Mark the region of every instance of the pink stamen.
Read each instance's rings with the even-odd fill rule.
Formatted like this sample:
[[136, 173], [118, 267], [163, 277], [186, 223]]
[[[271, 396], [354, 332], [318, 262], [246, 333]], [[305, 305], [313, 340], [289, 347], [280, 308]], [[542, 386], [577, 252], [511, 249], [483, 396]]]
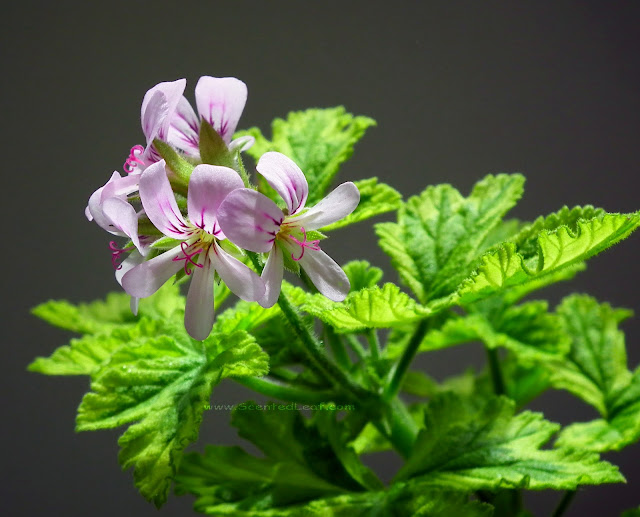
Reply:
[[134, 171], [137, 165], [144, 166], [144, 162], [139, 158], [144, 152], [144, 147], [140, 145], [136, 145], [130, 149], [130, 153], [128, 157], [123, 166], [124, 171], [130, 174]]
[[123, 253], [131, 251], [134, 247], [133, 245], [123, 248], [119, 248], [114, 240], [109, 242], [109, 247], [112, 252], [112, 259], [111, 257], [113, 267], [115, 270], [119, 270], [122, 268], [122, 264], [118, 263]]
[[320, 251], [321, 249], [319, 245], [320, 241], [321, 240], [307, 241], [307, 235], [305, 230], [302, 226], [300, 229], [303, 235], [303, 241], [301, 242], [293, 236], [289, 236], [295, 243], [301, 246], [301, 253], [299, 257], [295, 258], [293, 253], [291, 253], [291, 256], [294, 261], [298, 261], [302, 259], [304, 255], [305, 249], [306, 248], [316, 251]]
[[191, 258], [203, 251], [202, 247], [197, 249], [193, 252], [188, 254], [187, 250], [189, 246], [183, 241], [181, 244], [181, 250], [184, 256], [177, 256], [171, 260], [176, 261], [185, 260], [184, 270], [186, 275], [189, 276], [192, 271], [187, 269], [188, 264], [190, 263], [196, 267], [203, 268], [203, 265], [196, 262]]

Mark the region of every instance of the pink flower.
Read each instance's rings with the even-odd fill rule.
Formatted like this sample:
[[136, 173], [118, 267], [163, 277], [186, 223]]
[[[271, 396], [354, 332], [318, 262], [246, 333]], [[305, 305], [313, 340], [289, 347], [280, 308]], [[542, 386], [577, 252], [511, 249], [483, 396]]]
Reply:
[[151, 165], [141, 174], [139, 188], [143, 209], [150, 220], [165, 236], [175, 239], [180, 244], [147, 261], [135, 265], [135, 260], [140, 260], [137, 254], [132, 255], [131, 262], [127, 262], [126, 271], [121, 279], [122, 286], [129, 295], [138, 298], [150, 296], [183, 267], [188, 275], [192, 275], [185, 308], [185, 328], [194, 339], [204, 340], [210, 333], [214, 320], [213, 289], [214, 275], [216, 271], [232, 292], [247, 301], [261, 300], [265, 290], [264, 284], [258, 275], [222, 248], [219, 243], [226, 238], [217, 221], [217, 212], [221, 203], [229, 193], [244, 186], [240, 176], [231, 168], [203, 164], [195, 167], [190, 177], [187, 202], [188, 218], [184, 218], [178, 207], [168, 179], [164, 159]]
[[200, 161], [199, 142], [200, 120], [206, 120], [220, 135], [230, 150], [236, 149], [245, 150], [253, 144], [254, 138], [244, 137], [231, 141], [247, 99], [247, 86], [241, 81], [233, 77], [219, 78], [204, 76], [199, 79], [195, 89], [196, 104], [198, 111], [197, 115], [183, 94], [186, 84], [186, 79], [160, 83], [149, 90], [144, 96], [141, 109], [141, 124], [146, 140], [146, 147], [138, 145], [132, 148], [124, 166], [126, 173], [140, 173], [144, 168], [162, 159], [153, 145], [154, 138], [165, 141], [186, 156], [197, 162]]
[[349, 292], [350, 285], [347, 277], [339, 265], [320, 249], [319, 240], [308, 241], [307, 232], [321, 228], [343, 218], [352, 212], [359, 203], [360, 195], [356, 186], [351, 182], [343, 183], [312, 208], [305, 210], [305, 205], [308, 195], [308, 186], [305, 176], [296, 164], [281, 153], [269, 152], [261, 157], [257, 165], [257, 170], [285, 201], [286, 211], [281, 210], [274, 202], [259, 192], [246, 188], [235, 190], [228, 195], [218, 210], [218, 221], [227, 238], [242, 248], [252, 251], [269, 254], [262, 276], [266, 289], [264, 297], [258, 301], [264, 307], [270, 307], [277, 301], [283, 276], [284, 260], [283, 253], [288, 253], [294, 261], [298, 261], [320, 293], [334, 301], [342, 301]]

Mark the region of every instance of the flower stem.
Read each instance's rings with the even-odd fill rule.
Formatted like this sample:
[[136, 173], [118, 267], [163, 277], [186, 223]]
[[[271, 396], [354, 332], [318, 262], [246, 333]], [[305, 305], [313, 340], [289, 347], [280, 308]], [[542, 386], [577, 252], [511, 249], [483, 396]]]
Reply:
[[373, 328], [369, 328], [367, 334], [367, 338], [369, 343], [370, 355], [374, 360], [378, 360], [380, 355], [380, 344], [377, 332], [377, 330]]
[[348, 369], [352, 366], [350, 360], [342, 341], [333, 328], [329, 325], [325, 325], [324, 328], [326, 339], [339, 366], [344, 369]]
[[333, 391], [325, 390], [324, 391], [312, 390], [292, 386], [273, 380], [265, 378], [251, 377], [238, 377], [233, 380], [259, 393], [285, 401], [296, 402], [310, 404], [315, 404], [332, 401], [336, 401], [336, 396]]
[[399, 391], [405, 375], [429, 327], [429, 323], [427, 319], [423, 319], [416, 328], [400, 359], [389, 373], [390, 379], [384, 391], [384, 397], [387, 401], [393, 399]]
[[561, 517], [565, 512], [567, 510], [576, 494], [576, 490], [567, 490], [564, 494], [557, 507], [551, 517]]
[[357, 355], [360, 360], [364, 360], [366, 357], [366, 353], [362, 346], [358, 340], [357, 337], [351, 334], [344, 335], [346, 343], [353, 352]]
[[503, 395], [506, 393], [506, 389], [504, 379], [501, 368], [497, 349], [485, 347], [487, 354], [488, 363], [494, 391], [498, 395]]

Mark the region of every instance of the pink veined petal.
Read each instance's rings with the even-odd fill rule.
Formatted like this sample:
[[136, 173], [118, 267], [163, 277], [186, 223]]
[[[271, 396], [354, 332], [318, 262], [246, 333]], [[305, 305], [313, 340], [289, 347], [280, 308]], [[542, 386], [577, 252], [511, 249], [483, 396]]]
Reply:
[[186, 79], [180, 79], [172, 82], [164, 82], [160, 83], [148, 90], [143, 99], [141, 110], [142, 129], [147, 139], [147, 144], [151, 143], [153, 139], [157, 137], [165, 140], [175, 110], [183, 95], [186, 85]]
[[140, 173], [131, 173], [126, 176], [122, 177], [118, 174], [117, 177], [112, 175], [112, 177], [106, 185], [102, 194], [102, 200], [103, 200], [109, 197], [117, 197], [124, 198], [128, 195], [138, 190], [140, 177]]
[[211, 234], [221, 237], [219, 228], [216, 222], [216, 214], [220, 205], [228, 194], [237, 189], [241, 189], [244, 185], [242, 179], [236, 171], [227, 167], [202, 164], [195, 167], [190, 177], [188, 192], [188, 214], [190, 222]]
[[186, 238], [189, 230], [182, 216], [178, 207], [166, 173], [164, 159], [146, 168], [140, 178], [140, 197], [146, 214], [157, 229], [167, 236], [182, 240]]
[[247, 150], [252, 147], [255, 142], [255, 137], [248, 135], [247, 135], [237, 138], [230, 142], [229, 147], [230, 152], [236, 150], [239, 152], [243, 152]]
[[138, 234], [138, 217], [136, 211], [128, 202], [116, 197], [112, 197], [105, 200], [103, 204], [103, 212], [106, 217], [109, 218], [114, 228], [120, 231], [129, 237], [138, 250], [142, 252], [142, 248]]
[[258, 275], [244, 264], [225, 251], [215, 242], [211, 246], [209, 253], [209, 257], [212, 262], [214, 268], [230, 290], [239, 297], [246, 301], [257, 301], [263, 297], [265, 290], [264, 282]]
[[304, 208], [308, 195], [308, 184], [304, 175], [298, 166], [290, 159], [281, 153], [275, 152], [267, 152], [261, 156], [256, 166], [257, 170], [266, 180], [271, 187], [280, 195], [287, 205], [289, 215], [293, 215]]
[[265, 294], [259, 301], [260, 305], [265, 308], [272, 307], [277, 301], [281, 290], [284, 268], [283, 255], [282, 251], [278, 245], [274, 245], [269, 255], [261, 276], [265, 284]]
[[173, 259], [181, 255], [182, 251], [180, 245], [148, 261], [142, 263], [124, 274], [122, 278], [122, 286], [129, 295], [141, 298], [148, 297], [154, 293], [180, 269], [183, 267], [183, 262], [179, 260], [175, 261]]
[[167, 143], [185, 152], [188, 156], [195, 157], [199, 157], [199, 119], [192, 107], [185, 97], [181, 97], [171, 118], [167, 136]]
[[292, 220], [298, 225], [308, 230], [313, 230], [318, 229], [333, 223], [349, 215], [358, 205], [360, 198], [360, 194], [358, 189], [353, 182], [347, 182], [340, 185], [330, 193], [316, 205], [303, 214]]
[[241, 81], [233, 77], [219, 78], [204, 76], [199, 79], [195, 89], [196, 103], [199, 114], [205, 120], [218, 132], [227, 145], [230, 143], [245, 105], [247, 97], [247, 86]]
[[214, 320], [214, 291], [213, 287], [214, 277], [214, 270], [207, 254], [201, 252], [198, 262], [203, 267], [194, 267], [186, 301], [184, 322], [186, 330], [191, 337], [197, 340], [202, 340], [206, 339], [211, 331]]
[[[321, 294], [333, 301], [339, 302], [345, 300], [350, 288], [350, 283], [346, 275], [340, 266], [325, 253], [321, 250], [316, 250], [306, 249], [299, 263], [311, 280]], [[299, 247], [295, 244], [285, 240], [287, 251], [294, 253], [299, 253]]]
[[255, 252], [268, 252], [272, 247], [281, 224], [284, 219], [284, 215], [274, 202], [262, 194], [250, 189], [243, 188], [235, 190], [228, 195], [219, 207], [217, 216], [219, 225], [227, 238], [240, 247]]
[[120, 269], [115, 270], [115, 277], [118, 283], [122, 286], [122, 279], [125, 274], [135, 267], [139, 265], [144, 262], [144, 257], [137, 250], [133, 250], [129, 255], [121, 264]]

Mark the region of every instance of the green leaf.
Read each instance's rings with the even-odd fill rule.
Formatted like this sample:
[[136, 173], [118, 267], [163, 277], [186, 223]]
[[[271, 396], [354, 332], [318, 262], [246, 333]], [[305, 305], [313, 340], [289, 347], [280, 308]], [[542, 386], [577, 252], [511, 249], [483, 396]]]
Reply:
[[398, 223], [380, 223], [375, 226], [381, 248], [390, 256], [393, 267], [398, 271], [402, 280], [416, 295], [420, 302], [425, 303], [429, 300], [444, 297], [454, 292], [462, 281], [470, 275], [476, 260], [488, 247], [487, 240], [508, 210], [513, 207], [523, 192], [524, 177], [518, 174], [512, 175], [501, 174], [496, 176], [489, 175], [476, 184], [470, 196], [465, 198], [449, 184], [429, 187], [418, 196], [411, 197], [403, 208], [398, 211]]
[[382, 269], [370, 265], [368, 261], [364, 260], [350, 261], [342, 267], [350, 282], [350, 292], [360, 291], [360, 290], [376, 286], [383, 277], [383, 273]]
[[[366, 474], [364, 465], [357, 469], [354, 462], [360, 461], [344, 446], [340, 445], [336, 429], [330, 429], [326, 421], [323, 429], [324, 433], [332, 435], [329, 440], [322, 437], [318, 429], [304, 419], [299, 411], [293, 410], [249, 410], [256, 404], [249, 402], [237, 406], [232, 415], [232, 425], [238, 428], [240, 436], [252, 442], [271, 460], [295, 464], [308, 470], [328, 483], [347, 490], [358, 491], [374, 483], [373, 473]], [[342, 459], [347, 462], [348, 467], [343, 464]]]
[[337, 332], [351, 332], [368, 328], [386, 328], [404, 324], [422, 319], [430, 314], [430, 310], [418, 304], [406, 294], [400, 291], [396, 285], [388, 283], [381, 288], [376, 286], [351, 293], [347, 297], [344, 302], [334, 302], [319, 294], [309, 296], [306, 302], [302, 305], [302, 309], [334, 327]]
[[227, 167], [235, 169], [235, 165], [233, 157], [226, 144], [220, 135], [206, 120], [202, 119], [199, 134], [199, 150], [202, 163]]
[[624, 335], [617, 326], [632, 313], [623, 309], [613, 309], [607, 304], [599, 304], [592, 297], [575, 295], [564, 299], [558, 310], [573, 338], [571, 353], [564, 362], [543, 364], [549, 371], [551, 381], [554, 387], [567, 390], [597, 408], [603, 418], [586, 423], [576, 423], [565, 428], [556, 442], [556, 446], [568, 446], [601, 452], [619, 450], [640, 439], [640, 368], [633, 373], [628, 371]]
[[484, 503], [470, 502], [467, 494], [458, 492], [425, 490], [411, 482], [394, 484], [388, 491], [374, 491], [340, 494], [340, 490], [316, 477], [296, 464], [275, 462], [270, 459], [259, 459], [251, 456], [237, 447], [220, 447], [208, 446], [203, 455], [192, 453], [185, 456], [176, 480], [176, 490], [178, 494], [191, 493], [198, 497], [194, 506], [196, 511], [218, 516], [229, 515], [236, 517], [341, 517], [403, 515], [430, 517], [490, 517], [492, 508]]
[[613, 403], [623, 389], [629, 386], [632, 375], [627, 368], [627, 362], [624, 335], [618, 328], [620, 322], [632, 315], [631, 311], [611, 308], [608, 304], [600, 304], [592, 297], [581, 295], [573, 295], [564, 299], [556, 311], [564, 323], [568, 335], [572, 336], [571, 351], [565, 362], [544, 365], [550, 369], [552, 383], [554, 387], [568, 390], [596, 408], [606, 418]]
[[640, 517], [640, 505], [636, 508], [627, 510], [622, 513], [620, 517]]
[[79, 408], [77, 420], [77, 430], [82, 431], [112, 428], [127, 424], [132, 424], [119, 439], [120, 451], [119, 460], [124, 470], [135, 466], [134, 475], [136, 485], [144, 497], [160, 506], [166, 501], [171, 479], [178, 468], [184, 447], [196, 440], [205, 404], [209, 400], [213, 387], [227, 376], [265, 375], [268, 371], [268, 358], [255, 343], [254, 339], [241, 330], [230, 334], [213, 334], [202, 343], [189, 338], [181, 327], [176, 327], [173, 332], [165, 331], [165, 335], [121, 348], [94, 374], [90, 393], [86, 394]]
[[391, 187], [383, 183], [379, 183], [376, 177], [368, 179], [354, 182], [360, 193], [360, 201], [356, 209], [349, 215], [344, 218], [321, 229], [323, 231], [330, 231], [356, 223], [384, 213], [396, 210], [402, 206], [402, 198], [401, 194]]
[[[481, 313], [475, 313], [462, 317], [456, 317], [446, 320], [442, 326], [426, 333], [419, 347], [419, 352], [426, 352], [481, 340], [489, 348], [503, 347], [515, 353], [522, 363], [533, 365], [542, 360], [563, 357], [569, 350], [569, 339], [558, 316], [547, 311], [547, 303], [543, 301], [533, 301], [517, 306], [509, 307], [493, 321], [489, 316]], [[396, 335], [386, 350], [386, 356], [390, 358], [400, 357], [413, 331], [408, 329], [401, 338]]]
[[419, 433], [413, 453], [395, 477], [399, 480], [413, 478], [425, 486], [441, 487], [466, 491], [477, 490], [495, 490], [501, 488], [514, 488], [572, 490], [582, 484], [598, 484], [625, 481], [616, 468], [607, 462], [599, 461], [597, 454], [566, 449], [544, 450], [539, 449], [558, 431], [559, 425], [545, 421], [540, 414], [524, 412], [514, 416], [514, 403], [504, 397], [491, 399], [485, 402], [477, 399], [464, 399], [450, 392], [431, 399], [425, 414], [425, 428]]
[[289, 157], [299, 166], [306, 176], [309, 186], [308, 204], [311, 205], [323, 198], [342, 164], [352, 155], [355, 143], [362, 137], [368, 127], [375, 125], [375, 121], [367, 117], [350, 115], [342, 106], [333, 108], [315, 109], [289, 113], [287, 119], [275, 119], [272, 124], [272, 141], [267, 140], [256, 127], [243, 132], [238, 132], [235, 136], [252, 135], [257, 141], [247, 152], [257, 160], [267, 151], [277, 151]]
[[542, 230], [533, 241], [529, 239], [523, 244], [523, 249], [527, 254], [521, 253], [517, 245], [511, 242], [489, 252], [482, 257], [481, 264], [469, 278], [458, 288], [459, 302], [464, 304], [486, 297], [503, 289], [536, 281], [548, 275], [555, 275], [561, 270], [574, 267], [630, 235], [640, 224], [640, 212], [629, 214], [608, 214], [598, 211], [598, 215], [591, 219], [579, 219], [572, 227], [563, 225], [551, 230]]

